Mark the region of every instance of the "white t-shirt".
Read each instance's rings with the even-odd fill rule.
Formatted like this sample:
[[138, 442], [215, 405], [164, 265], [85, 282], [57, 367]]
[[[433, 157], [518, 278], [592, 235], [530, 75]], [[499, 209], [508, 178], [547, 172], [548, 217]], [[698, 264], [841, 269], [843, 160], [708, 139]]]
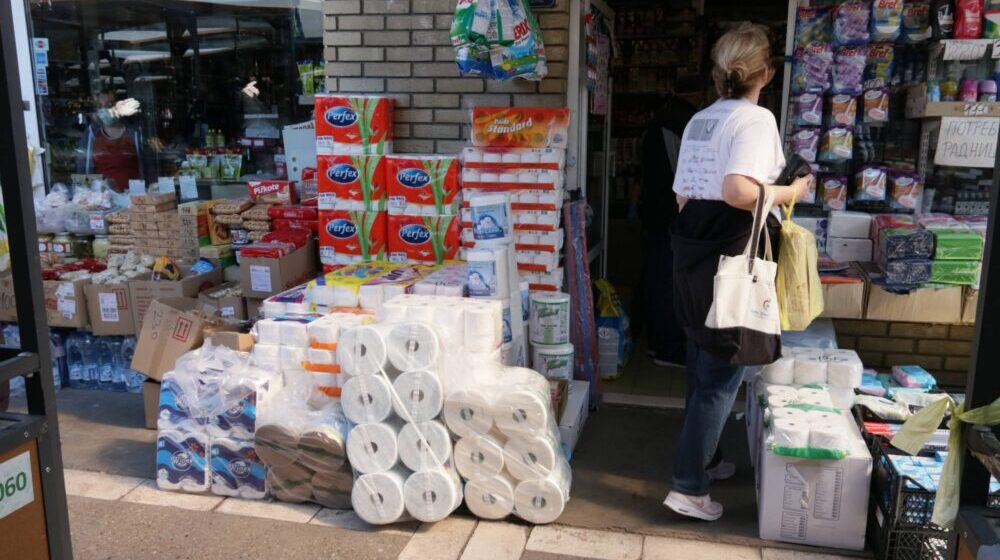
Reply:
[[673, 188], [675, 193], [690, 199], [722, 200], [722, 186], [725, 175], [734, 174], [747, 176], [767, 185], [774, 184], [786, 164], [780, 136], [774, 116], [770, 111], [745, 99], [722, 99], [696, 114], [685, 128]]

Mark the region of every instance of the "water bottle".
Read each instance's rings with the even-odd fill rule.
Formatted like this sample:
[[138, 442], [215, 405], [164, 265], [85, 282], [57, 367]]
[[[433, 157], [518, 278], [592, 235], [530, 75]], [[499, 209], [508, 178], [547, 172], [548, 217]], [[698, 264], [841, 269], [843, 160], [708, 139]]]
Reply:
[[98, 338], [89, 334], [83, 334], [84, 375], [84, 388], [97, 389], [99, 385], [100, 372]]
[[68, 374], [68, 380], [70, 388], [83, 388], [85, 385], [85, 371], [86, 353], [84, 335], [75, 332], [69, 336], [66, 342], [66, 358]]
[[113, 366], [111, 386], [113, 391], [124, 392], [126, 389], [126, 377], [127, 365], [124, 361], [122, 354], [122, 350], [123, 338], [118, 336], [110, 337], [108, 345], [111, 351]]
[[122, 359], [123, 367], [125, 374], [125, 383], [127, 391], [133, 393], [141, 393], [143, 388], [143, 384], [146, 378], [144, 375], [131, 369], [130, 366], [137, 342], [135, 336], [127, 336], [123, 338], [120, 352]]
[[55, 391], [59, 391], [63, 387], [64, 374], [66, 367], [66, 350], [64, 344], [64, 338], [60, 333], [49, 329], [50, 352], [52, 363], [53, 382]]
[[3, 345], [12, 348], [20, 348], [20, 333], [18, 325], [10, 323], [4, 325], [2, 333], [3, 335]]
[[113, 383], [115, 363], [113, 347], [113, 337], [107, 336], [102, 336], [93, 338], [96, 351], [94, 352], [98, 370], [97, 385], [99, 389], [108, 391], [113, 390]]

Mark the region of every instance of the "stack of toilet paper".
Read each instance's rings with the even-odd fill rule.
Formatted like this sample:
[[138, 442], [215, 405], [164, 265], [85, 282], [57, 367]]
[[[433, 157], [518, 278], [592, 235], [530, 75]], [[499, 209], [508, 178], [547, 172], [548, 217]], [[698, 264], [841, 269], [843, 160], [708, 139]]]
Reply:
[[339, 308], [360, 307], [375, 312], [379, 310], [382, 303], [400, 294], [412, 292], [415, 285], [435, 268], [426, 266], [393, 264], [385, 261], [375, 261], [344, 266], [326, 273], [304, 285], [304, 300], [317, 312], [324, 313]]
[[532, 367], [547, 378], [569, 380], [573, 379], [574, 369], [574, 349], [570, 341], [570, 310], [571, 298], [568, 293], [540, 291], [531, 293], [529, 299], [529, 338], [532, 349]]
[[467, 282], [468, 276], [467, 265], [461, 262], [444, 265], [431, 272], [414, 284], [410, 293], [422, 295], [433, 295], [455, 297], [463, 297], [467, 295]]
[[786, 386], [772, 385], [766, 387], [765, 397], [768, 404], [766, 415], [771, 435], [770, 448], [774, 454], [819, 459], [840, 459], [848, 454], [851, 439], [849, 430], [839, 410], [834, 407], [829, 393], [819, 388], [797, 388]]
[[527, 364], [527, 326], [522, 302], [529, 296], [528, 283], [519, 280], [513, 245], [508, 244], [485, 244], [479, 248], [470, 249], [466, 252], [467, 290], [470, 298], [496, 300], [502, 302], [504, 331], [502, 352], [504, 364], [523, 366]]
[[258, 397], [262, 401], [268, 386], [279, 382], [273, 372], [251, 365], [247, 354], [233, 351], [227, 348], [207, 344], [178, 358], [173, 369], [162, 378], [157, 424], [156, 476], [158, 488], [199, 493], [211, 490], [214, 494], [260, 500], [267, 495], [265, 483], [266, 467], [259, 459], [254, 441], [257, 425]]
[[783, 357], [773, 363], [763, 367], [760, 374], [764, 383], [771, 385], [786, 385], [791, 386], [820, 385], [827, 386], [834, 398], [834, 402], [839, 408], [848, 409], [853, 405], [854, 388], [861, 387], [864, 367], [856, 352], [845, 349], [828, 349], [793, 347], [785, 347]]

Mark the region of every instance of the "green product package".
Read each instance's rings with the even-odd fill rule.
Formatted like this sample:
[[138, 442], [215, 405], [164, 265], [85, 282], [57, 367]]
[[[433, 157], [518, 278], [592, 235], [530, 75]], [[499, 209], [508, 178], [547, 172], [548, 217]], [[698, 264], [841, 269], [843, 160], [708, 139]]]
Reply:
[[933, 260], [932, 264], [930, 282], [937, 283], [959, 285], [974, 285], [978, 284], [980, 267], [981, 263], [977, 260]]
[[981, 260], [983, 254], [984, 242], [983, 237], [975, 232], [967, 230], [939, 230], [934, 232], [936, 244], [934, 260]]
[[297, 65], [299, 76], [302, 86], [302, 95], [311, 95], [315, 93], [314, 80], [314, 65], [310, 62], [304, 62]]
[[242, 154], [238, 153], [226, 153], [222, 155], [221, 174], [221, 178], [225, 180], [238, 180], [241, 176]]

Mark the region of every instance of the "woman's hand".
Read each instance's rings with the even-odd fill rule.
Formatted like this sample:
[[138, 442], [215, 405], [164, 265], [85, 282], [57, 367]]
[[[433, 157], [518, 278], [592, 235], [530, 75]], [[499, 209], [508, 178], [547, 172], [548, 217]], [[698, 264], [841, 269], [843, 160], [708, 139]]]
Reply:
[[787, 202], [796, 201], [800, 201], [804, 199], [815, 179], [813, 175], [811, 174], [795, 179], [790, 186], [794, 193], [793, 198]]

